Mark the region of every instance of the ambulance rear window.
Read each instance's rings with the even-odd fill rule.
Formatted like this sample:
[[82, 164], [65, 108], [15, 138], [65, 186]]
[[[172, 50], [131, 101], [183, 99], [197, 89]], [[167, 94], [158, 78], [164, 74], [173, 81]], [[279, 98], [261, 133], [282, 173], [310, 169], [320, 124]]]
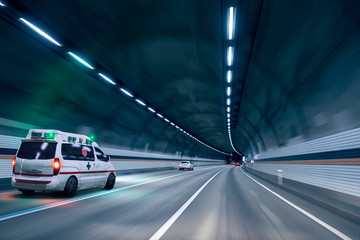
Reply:
[[63, 159], [66, 160], [79, 160], [90, 161], [94, 161], [94, 154], [92, 146], [77, 144], [67, 144], [63, 143], [62, 146], [62, 150], [61, 148]]
[[50, 159], [55, 157], [55, 155], [56, 147], [57, 143], [42, 142], [22, 142], [18, 152], [17, 155], [18, 158], [31, 159], [35, 160], [42, 159]]

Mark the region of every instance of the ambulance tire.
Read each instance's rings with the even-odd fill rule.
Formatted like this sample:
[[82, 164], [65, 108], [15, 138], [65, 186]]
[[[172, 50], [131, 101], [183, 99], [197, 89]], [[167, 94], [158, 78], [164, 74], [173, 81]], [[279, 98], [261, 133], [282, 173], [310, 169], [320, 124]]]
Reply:
[[65, 185], [64, 190], [63, 192], [66, 197], [71, 197], [75, 196], [77, 190], [78, 184], [78, 182], [76, 178], [72, 176], [73, 177], [70, 177], [67, 181]]
[[116, 178], [114, 174], [112, 173], [110, 174], [109, 175], [107, 179], [106, 185], [103, 187], [108, 190], [109, 190], [113, 188], [114, 187]]
[[22, 194], [26, 195], [30, 195], [34, 194], [35, 190], [21, 189], [18, 190], [21, 192], [22, 192]]

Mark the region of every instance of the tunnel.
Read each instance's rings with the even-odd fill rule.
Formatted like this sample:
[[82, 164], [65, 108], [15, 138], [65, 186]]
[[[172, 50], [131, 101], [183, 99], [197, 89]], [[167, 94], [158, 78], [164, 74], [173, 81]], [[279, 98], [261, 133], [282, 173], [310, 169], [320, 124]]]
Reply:
[[100, 1], [58, 0], [44, 1], [0, 0], [0, 217], [0, 239], [360, 239], [360, 2], [355, 0], [237, 0], [182, 0]]

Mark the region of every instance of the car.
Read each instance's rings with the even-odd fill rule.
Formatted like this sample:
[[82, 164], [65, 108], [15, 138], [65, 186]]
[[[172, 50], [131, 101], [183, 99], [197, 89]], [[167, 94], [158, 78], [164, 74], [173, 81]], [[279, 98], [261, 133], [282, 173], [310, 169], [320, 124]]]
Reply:
[[36, 190], [47, 191], [62, 191], [65, 196], [71, 197], [75, 195], [78, 190], [94, 188], [101, 186], [107, 189], [111, 189], [115, 186], [116, 176], [115, 168], [110, 161], [110, 157], [104, 154], [95, 141], [84, 135], [63, 132], [58, 130], [42, 129], [30, 129], [25, 139], [23, 139], [19, 149], [13, 159], [12, 164], [13, 173], [11, 180], [12, 187], [16, 188], [24, 194], [33, 194]]
[[194, 168], [193, 164], [189, 161], [182, 161], [179, 165], [179, 170], [183, 170], [187, 169], [189, 170], [193, 170]]

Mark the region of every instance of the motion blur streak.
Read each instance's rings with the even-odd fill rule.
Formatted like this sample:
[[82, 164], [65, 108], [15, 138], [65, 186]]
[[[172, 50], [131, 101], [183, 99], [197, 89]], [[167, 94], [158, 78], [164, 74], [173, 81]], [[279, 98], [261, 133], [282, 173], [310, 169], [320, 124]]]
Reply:
[[200, 193], [209, 183], [212, 180], [222, 171], [224, 170], [222, 169], [214, 175], [199, 189], [197, 191], [174, 215], [149, 239], [152, 240], [157, 240], [161, 238], [164, 234], [178, 218], [186, 209], [194, 200]]
[[173, 175], [166, 177], [152, 180], [135, 184], [120, 188], [119, 188], [109, 191], [93, 194], [88, 195], [80, 197], [70, 200], [62, 201], [55, 203], [37, 207], [12, 213], [0, 216], [0, 221], [2, 221], [13, 218], [40, 211], [56, 207], [62, 206], [67, 204], [76, 202], [87, 199], [96, 197], [115, 192], [120, 191], [131, 188], [147, 184], [163, 180], [181, 175], [186, 174], [188, 173], [182, 173], [180, 174]]
[[[208, 183], [163, 235], [160, 239], [290, 239], [294, 240], [307, 239], [339, 239], [338, 237], [271, 193], [243, 174], [238, 166], [223, 166], [207, 167], [195, 167], [194, 171], [179, 174], [177, 169], [133, 174], [119, 174], [121, 180], [115, 184], [117, 188], [109, 194], [104, 190], [79, 191], [79, 198], [66, 200], [60, 195], [54, 195], [62, 206], [49, 208], [45, 211], [39, 211], [0, 222], [1, 239], [49, 239], [83, 239], [149, 239], [203, 186]], [[347, 220], [330, 211], [268, 183], [253, 177], [262, 184], [308, 212], [344, 233], [350, 238], [359, 239], [360, 228], [359, 224]], [[38, 207], [38, 200], [48, 198], [52, 194], [36, 193], [30, 197], [25, 197], [19, 193], [13, 195], [14, 201], [0, 201], [0, 214], [4, 215]], [[212, 177], [222, 169], [224, 169], [209, 182]], [[58, 229], [67, 229], [60, 233]]]
[[308, 217], [327, 229], [335, 234], [341, 238], [345, 240], [348, 240], [352, 238], [350, 238], [344, 234], [333, 227], [324, 222], [318, 218], [314, 216], [308, 212], [289, 201], [285, 198], [273, 191], [268, 188], [251, 177], [247, 174], [241, 170], [243, 174], [244, 174], [259, 185], [277, 197], [291, 206]]

